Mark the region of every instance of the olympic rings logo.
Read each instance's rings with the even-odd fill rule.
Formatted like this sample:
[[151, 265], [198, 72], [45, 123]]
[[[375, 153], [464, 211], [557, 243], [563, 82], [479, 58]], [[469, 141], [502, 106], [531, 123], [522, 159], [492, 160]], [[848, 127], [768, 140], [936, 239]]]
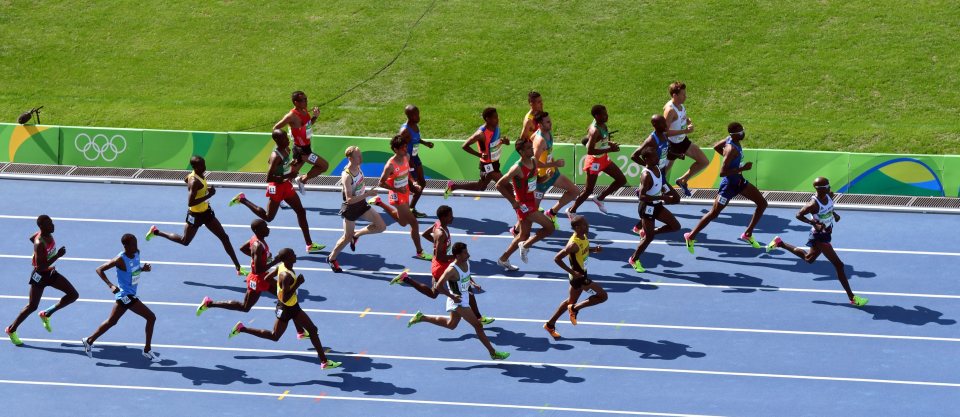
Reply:
[[114, 161], [127, 147], [127, 143], [124, 136], [118, 134], [108, 138], [106, 134], [97, 134], [92, 137], [85, 133], [79, 133], [75, 139], [75, 148], [89, 161], [94, 161], [98, 159], [108, 162]]

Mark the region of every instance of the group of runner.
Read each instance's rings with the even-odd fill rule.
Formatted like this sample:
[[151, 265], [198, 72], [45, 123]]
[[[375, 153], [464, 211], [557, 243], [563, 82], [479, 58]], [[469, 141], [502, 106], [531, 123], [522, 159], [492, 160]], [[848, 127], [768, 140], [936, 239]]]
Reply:
[[[555, 255], [556, 264], [569, 275], [569, 293], [543, 327], [555, 340], [560, 338], [555, 322], [566, 313], [574, 326], [581, 310], [607, 301], [606, 291], [590, 279], [586, 267], [589, 254], [603, 251], [600, 246], [590, 246], [588, 220], [576, 212], [588, 198], [605, 214], [604, 199], [626, 184], [626, 177], [610, 157], [620, 149], [607, 125], [609, 116], [603, 104], [591, 107], [593, 119], [582, 142], [588, 152], [581, 168], [586, 175], [586, 187], [579, 191], [573, 181], [560, 172], [567, 162], [553, 157], [553, 122], [538, 92], [528, 93], [529, 112], [525, 115], [519, 138], [512, 143], [520, 159], [503, 173], [499, 162], [504, 148], [512, 142], [501, 134], [498, 111], [490, 106], [481, 112], [483, 123], [463, 144], [462, 148], [479, 159], [479, 180], [469, 183], [447, 182], [444, 199], [457, 190], [484, 191], [492, 183], [516, 213], [517, 221], [510, 229], [513, 238], [496, 263], [508, 272], [520, 269], [508, 260], [519, 249], [521, 261], [527, 264], [531, 245], [555, 233], [559, 211], [572, 202], [565, 211], [573, 232], [567, 244]], [[317, 327], [299, 305], [296, 291], [306, 280], [293, 269], [298, 257], [291, 248], [282, 248], [274, 258], [265, 240], [282, 201], [296, 213], [307, 253], [317, 253], [326, 247], [311, 240], [306, 214], [297, 192], [305, 193], [305, 184], [328, 169], [329, 163], [311, 150], [312, 127], [320, 113], [318, 107], [308, 111], [307, 94], [297, 90], [291, 97], [294, 106], [274, 127], [271, 137], [276, 145], [267, 162], [266, 210], [250, 201], [244, 193], [237, 194], [227, 205], [242, 204], [258, 217], [250, 224], [253, 235], [239, 250], [252, 259], [249, 268], [240, 265], [232, 244], [209, 204], [217, 189], [207, 184], [205, 160], [197, 155], [189, 160], [193, 171], [186, 176], [188, 210], [182, 235], [164, 232], [151, 225], [145, 240], [158, 236], [188, 246], [201, 226], [205, 226], [221, 241], [239, 276], [245, 276], [246, 292], [243, 301], [215, 301], [205, 296], [195, 314], [214, 308], [249, 312], [265, 290], [277, 296], [276, 319], [273, 330], [253, 329], [238, 321], [229, 332], [230, 339], [242, 332], [277, 342], [292, 319], [299, 338], [310, 338], [323, 369], [339, 367], [340, 363], [327, 359], [317, 333]], [[362, 169], [362, 150], [352, 145], [343, 152], [347, 162], [341, 174], [343, 233], [326, 259], [332, 271], [343, 272], [337, 257], [347, 245], [354, 252], [361, 237], [385, 231], [386, 225], [373, 206], [380, 207], [402, 227], [409, 227], [417, 259], [431, 262], [431, 284], [419, 283], [405, 271], [391, 280], [389, 284], [405, 283], [430, 298], [445, 297], [447, 317], [426, 316], [418, 310], [407, 326], [423, 322], [454, 329], [462, 319], [472, 326], [493, 360], [506, 359], [510, 353], [496, 351], [482, 329], [496, 319], [481, 315], [474, 294], [482, 290], [472, 277], [467, 244], [452, 241], [449, 227], [454, 220], [453, 209], [445, 204], [436, 209], [436, 222], [421, 235], [417, 219], [427, 215], [415, 209], [426, 183], [419, 148], [434, 145], [421, 137], [419, 108], [411, 105], [404, 109], [407, 120], [390, 142], [392, 152], [376, 185], [388, 191], [385, 203], [374, 189], [367, 189]], [[678, 81], [669, 85], [670, 100], [651, 119], [652, 131], [629, 158], [642, 167], [637, 193], [639, 221], [634, 229], [641, 239], [627, 263], [638, 272], [645, 272], [640, 258], [654, 237], [680, 230], [681, 225], [666, 206], [692, 196], [688, 181], [709, 165], [705, 153], [686, 136], [695, 130], [686, 108], [686, 85]], [[752, 235], [767, 205], [762, 193], [741, 174], [752, 168], [752, 162], [743, 162], [744, 127], [735, 121], [727, 126], [728, 136], [713, 145], [713, 150], [722, 156], [719, 191], [712, 206], [691, 231], [682, 235], [688, 251], [694, 253], [697, 235], [738, 195], [756, 203], [755, 211], [740, 239], [757, 249], [764, 248]], [[136, 297], [140, 274], [151, 271], [151, 264], [141, 264], [136, 237], [128, 233], [121, 237], [122, 252], [95, 270], [115, 297], [116, 304], [105, 322], [80, 343], [91, 358], [93, 345], [128, 309], [146, 319], [144, 357], [154, 360], [151, 343], [155, 314]], [[52, 331], [50, 319], [54, 313], [78, 299], [77, 290], [52, 266], [67, 250], [54, 244], [54, 223], [46, 214], [36, 218], [39, 231], [29, 238], [34, 247], [28, 303], [5, 331], [14, 344], [22, 344], [17, 333], [18, 326], [37, 309], [45, 288], [51, 286], [65, 294], [56, 304], [38, 313], [45, 330]], [[812, 225], [806, 251], [775, 237], [766, 246], [767, 252], [781, 248], [811, 263], [823, 253], [833, 265], [852, 305], [863, 306], [868, 300], [853, 293], [831, 241], [833, 226], [840, 218], [834, 207], [834, 196], [826, 177], [814, 180], [815, 195], [797, 214], [798, 220]], [[668, 172], [677, 159], [693, 158], [692, 166], [675, 180], [679, 192], [668, 184]], [[555, 187], [562, 193], [554, 205], [545, 210], [539, 208], [545, 193]], [[594, 197], [595, 183], [602, 172], [613, 178], [611, 184]], [[421, 238], [433, 244], [432, 254], [422, 250]], [[116, 268], [116, 285], [104, 272]], [[357, 231], [358, 219], [370, 223]], [[578, 300], [584, 291], [590, 296], [582, 301]], [[534, 222], [540, 227], [532, 233]], [[292, 146], [285, 127], [293, 138]]]

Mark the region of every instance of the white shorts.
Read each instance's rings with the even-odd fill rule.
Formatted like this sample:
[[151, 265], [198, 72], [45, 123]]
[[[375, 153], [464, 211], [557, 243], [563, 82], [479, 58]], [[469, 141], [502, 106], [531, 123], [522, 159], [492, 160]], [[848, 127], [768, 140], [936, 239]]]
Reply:
[[469, 299], [470, 295], [468, 293], [461, 296], [461, 300], [460, 303], [456, 303], [453, 298], [446, 297], [446, 312], [451, 312], [455, 311], [459, 307], [465, 307], [469, 308]]

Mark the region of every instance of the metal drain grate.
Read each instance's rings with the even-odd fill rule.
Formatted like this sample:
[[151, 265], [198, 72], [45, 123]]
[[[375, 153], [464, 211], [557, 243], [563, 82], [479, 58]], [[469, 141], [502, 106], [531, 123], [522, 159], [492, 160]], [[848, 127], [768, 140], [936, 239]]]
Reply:
[[844, 194], [837, 198], [837, 203], [844, 204], [871, 205], [908, 206], [911, 201], [915, 197], [907, 196], [889, 196], [879, 195], [857, 194]]
[[9, 164], [7, 163], [0, 162], [0, 172], [2, 172]]
[[135, 178], [141, 179], [164, 180], [170, 180], [183, 181], [190, 172], [185, 170], [174, 170], [152, 169], [143, 169]]
[[766, 198], [768, 202], [785, 203], [789, 202], [794, 203], [804, 203], [808, 201], [813, 197], [814, 193], [802, 192], [771, 191], [771, 192], [766, 193]]
[[125, 168], [103, 167], [78, 167], [72, 171], [67, 175], [74, 176], [83, 176], [106, 177], [133, 178], [141, 169], [136, 168]]
[[266, 183], [266, 173], [231, 172], [212, 171], [207, 174], [206, 178], [209, 181], [238, 182], [261, 183]]
[[917, 197], [910, 205], [910, 207], [939, 208], [960, 208], [960, 199], [956, 198], [932, 197]]
[[75, 168], [74, 166], [44, 165], [36, 164], [10, 163], [3, 169], [3, 173], [22, 174], [58, 175], [65, 175]]

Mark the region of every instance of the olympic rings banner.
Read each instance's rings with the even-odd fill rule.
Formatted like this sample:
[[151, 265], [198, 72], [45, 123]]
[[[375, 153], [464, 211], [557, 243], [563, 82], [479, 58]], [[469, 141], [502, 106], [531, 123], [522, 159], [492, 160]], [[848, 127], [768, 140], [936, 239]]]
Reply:
[[61, 127], [60, 158], [60, 163], [66, 165], [106, 167], [141, 167], [142, 143], [143, 131], [136, 129], [113, 129], [78, 127]]

